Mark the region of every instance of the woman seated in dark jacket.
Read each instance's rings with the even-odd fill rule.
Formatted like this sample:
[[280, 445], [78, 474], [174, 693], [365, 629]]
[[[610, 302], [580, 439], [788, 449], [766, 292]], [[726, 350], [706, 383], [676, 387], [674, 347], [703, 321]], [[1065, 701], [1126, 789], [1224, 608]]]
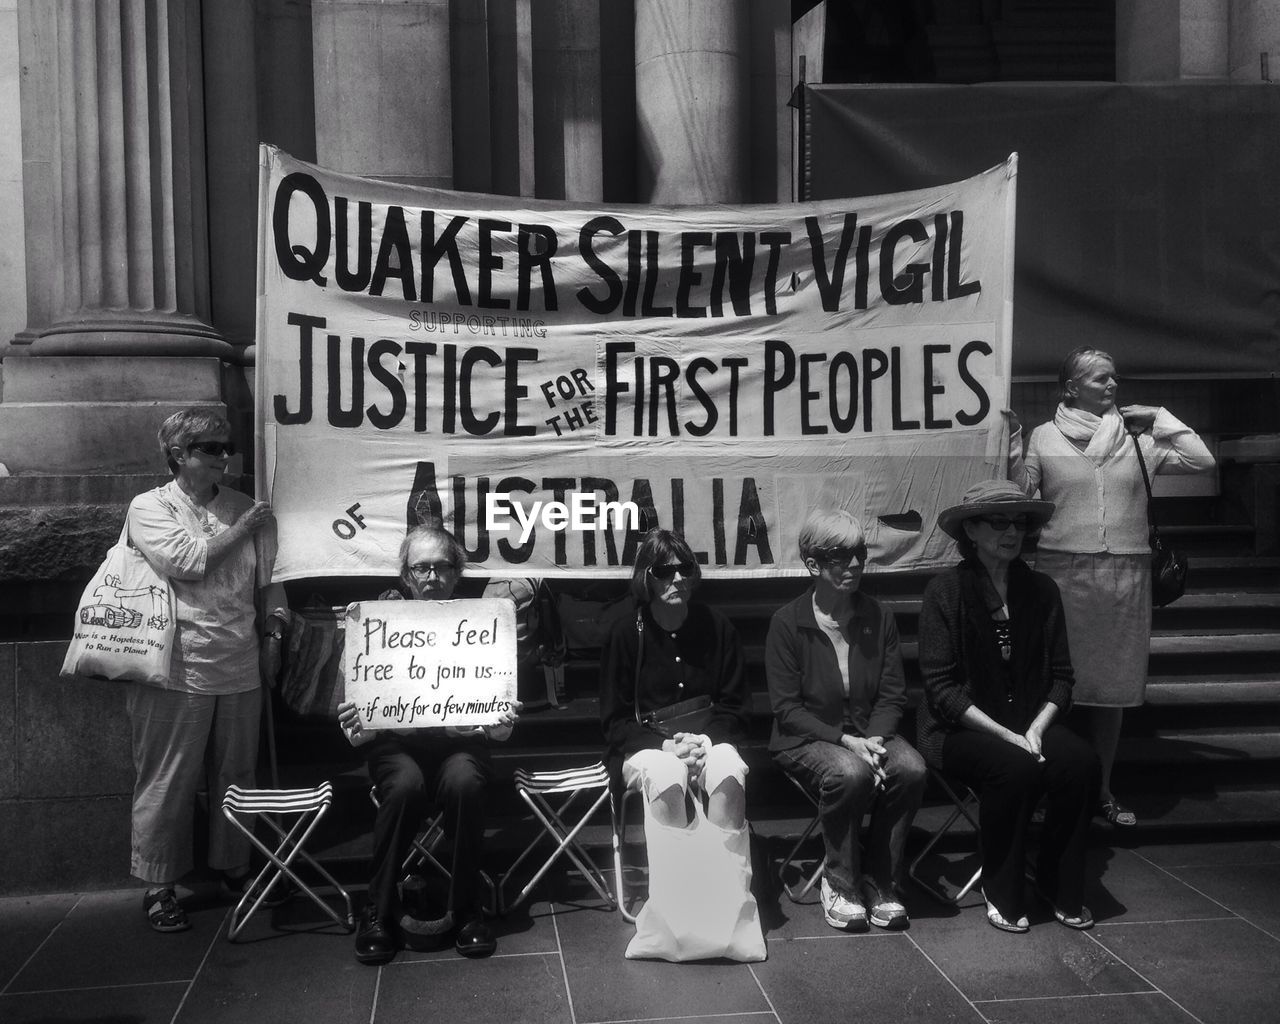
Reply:
[[[745, 824], [745, 765], [733, 745], [745, 735], [745, 685], [741, 644], [731, 624], [715, 610], [690, 600], [701, 573], [691, 549], [680, 535], [661, 529], [649, 531], [638, 550], [630, 588], [638, 611], [617, 621], [606, 643], [601, 668], [601, 715], [612, 770], [620, 769], [626, 787], [641, 790], [660, 824], [683, 826], [690, 822], [685, 802], [691, 783], [701, 795], [710, 821], [726, 829], [739, 829]], [[708, 707], [668, 737], [643, 720], [649, 713], [701, 697], [707, 698]]]
[[[631, 585], [637, 613], [619, 620], [611, 632], [602, 660], [601, 711], [611, 769], [620, 772], [625, 787], [643, 794], [649, 869], [649, 898], [636, 919], [637, 930], [625, 955], [679, 961], [726, 957], [746, 962], [765, 959], [765, 946], [751, 884], [749, 838], [745, 815], [746, 765], [733, 745], [744, 736], [746, 693], [741, 646], [732, 625], [716, 611], [689, 599], [700, 575], [696, 559], [683, 537], [661, 529], [648, 532], [637, 553]], [[690, 702], [701, 706], [676, 719], [653, 722], [653, 712], [674, 714]]]
[[1042, 794], [1047, 799], [1036, 872], [1036, 888], [1061, 924], [1078, 929], [1091, 928], [1094, 919], [1083, 904], [1086, 834], [1099, 791], [1101, 770], [1096, 751], [1061, 722], [1070, 704], [1073, 677], [1061, 599], [1051, 578], [1031, 570], [1019, 557], [1026, 532], [1045, 523], [1055, 509], [1052, 502], [1028, 499], [1022, 490], [1008, 481], [983, 481], [968, 489], [961, 503], [940, 513], [939, 527], [956, 539], [964, 561], [931, 580], [925, 591], [919, 629], [919, 658], [927, 699], [922, 714], [920, 747], [926, 761], [974, 787], [980, 798], [982, 874], [989, 923], [1004, 931], [1027, 932], [1024, 904], [1025, 843], [1028, 824]]

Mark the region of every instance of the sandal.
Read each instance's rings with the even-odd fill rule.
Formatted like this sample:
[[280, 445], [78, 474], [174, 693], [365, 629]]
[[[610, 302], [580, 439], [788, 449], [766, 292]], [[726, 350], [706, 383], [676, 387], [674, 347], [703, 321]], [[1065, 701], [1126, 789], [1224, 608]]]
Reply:
[[1049, 906], [1056, 920], [1066, 927], [1076, 930], [1088, 930], [1094, 926], [1094, 920], [1088, 907], [1082, 905], [1080, 911], [1074, 915], [1068, 915], [1057, 907], [1053, 899], [1037, 884], [1034, 889], [1038, 897]]
[[1025, 915], [1015, 922], [1011, 922], [1004, 918], [994, 904], [987, 902], [987, 919], [992, 926], [1000, 930], [1012, 933], [1024, 933], [1029, 931], [1029, 923]]
[[1053, 913], [1056, 920], [1062, 925], [1075, 930], [1088, 930], [1094, 926], [1094, 920], [1088, 907], [1082, 906], [1078, 915], [1069, 916], [1055, 907]]
[[1125, 807], [1113, 797], [1108, 800], [1104, 800], [1100, 803], [1098, 813], [1114, 826], [1125, 827], [1134, 827], [1137, 823], [1136, 814], [1131, 810]]
[[145, 914], [152, 929], [163, 933], [183, 931], [191, 927], [186, 914], [178, 902], [173, 888], [164, 888], [154, 891], [144, 893], [143, 905]]

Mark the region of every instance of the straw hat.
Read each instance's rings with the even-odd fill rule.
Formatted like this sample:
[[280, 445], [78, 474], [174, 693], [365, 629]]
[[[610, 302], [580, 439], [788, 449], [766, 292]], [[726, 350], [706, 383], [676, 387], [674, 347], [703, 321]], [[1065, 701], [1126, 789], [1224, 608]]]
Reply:
[[939, 514], [938, 526], [951, 537], [958, 538], [961, 532], [961, 524], [968, 519], [994, 514], [1012, 515], [1025, 514], [1028, 518], [1029, 528], [1039, 527], [1050, 518], [1055, 508], [1054, 502], [1030, 498], [1011, 480], [984, 480], [974, 484], [965, 493], [960, 504], [949, 507]]

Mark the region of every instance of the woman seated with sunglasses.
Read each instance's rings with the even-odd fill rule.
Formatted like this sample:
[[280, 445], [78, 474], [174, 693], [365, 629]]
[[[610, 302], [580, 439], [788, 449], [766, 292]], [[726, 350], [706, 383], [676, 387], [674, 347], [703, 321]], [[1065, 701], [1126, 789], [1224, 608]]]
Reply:
[[1060, 923], [1075, 930], [1092, 927], [1093, 919], [1083, 900], [1087, 829], [1101, 784], [1101, 764], [1093, 747], [1061, 723], [1070, 705], [1073, 676], [1062, 603], [1055, 583], [1046, 575], [1032, 571], [1019, 557], [1027, 531], [1044, 524], [1055, 510], [1052, 502], [1030, 499], [1010, 481], [983, 481], [968, 489], [961, 503], [941, 512], [937, 525], [956, 540], [964, 561], [930, 581], [925, 590], [919, 628], [919, 659], [927, 697], [921, 714], [920, 747], [927, 762], [970, 785], [979, 794], [982, 879], [989, 923], [1002, 931], [1027, 932], [1024, 888], [1027, 825], [1042, 794], [1047, 801], [1039, 848], [1034, 886]]
[[[611, 772], [620, 774], [625, 787], [643, 794], [650, 867], [650, 898], [640, 916], [628, 956], [654, 956], [674, 960], [729, 956], [744, 959], [762, 959], [763, 947], [754, 900], [749, 896], [750, 870], [745, 812], [745, 779], [748, 769], [734, 746], [745, 734], [745, 684], [741, 646], [734, 628], [720, 613], [690, 599], [701, 576], [697, 562], [685, 539], [669, 530], [655, 529], [646, 535], [637, 553], [630, 588], [637, 610], [617, 621], [604, 648], [601, 669], [601, 714]], [[716, 898], [703, 886], [698, 913], [707, 919], [729, 912], [728, 942], [705, 944], [705, 936], [682, 934], [678, 923], [652, 920], [660, 910], [659, 878], [669, 871], [682, 872], [686, 866], [665, 864], [658, 841], [664, 830], [697, 830], [704, 822], [713, 828], [709, 846], [684, 843], [682, 848], [714, 855], [714, 847], [731, 848], [737, 855], [737, 884]], [[739, 956], [741, 939], [753, 929], [760, 956]], [[674, 944], [659, 950], [646, 940], [658, 933], [674, 933]]]
[[[770, 747], [776, 762], [817, 800], [825, 853], [820, 895], [826, 922], [835, 929], [866, 932], [869, 922], [890, 931], [908, 928], [909, 918], [899, 895], [905, 842], [922, 795], [926, 769], [918, 753], [896, 733], [907, 698], [897, 629], [892, 613], [858, 590], [868, 552], [860, 520], [844, 510], [816, 510], [808, 516], [799, 533], [799, 553], [814, 585], [773, 615], [766, 644], [766, 675], [775, 722]], [[864, 860], [857, 833], [867, 811], [872, 813]]]

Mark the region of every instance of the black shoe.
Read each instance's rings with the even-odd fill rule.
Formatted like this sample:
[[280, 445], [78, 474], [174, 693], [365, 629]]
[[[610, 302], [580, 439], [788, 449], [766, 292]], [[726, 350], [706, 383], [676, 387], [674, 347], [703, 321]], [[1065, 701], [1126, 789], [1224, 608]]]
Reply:
[[388, 923], [380, 918], [373, 903], [367, 903], [360, 917], [355, 938], [355, 956], [360, 963], [370, 965], [381, 965], [389, 962], [396, 956], [397, 946], [393, 930]]
[[459, 930], [455, 942], [455, 949], [460, 955], [470, 958], [483, 958], [492, 955], [496, 950], [497, 943], [493, 933], [481, 916], [477, 915], [468, 919]]

